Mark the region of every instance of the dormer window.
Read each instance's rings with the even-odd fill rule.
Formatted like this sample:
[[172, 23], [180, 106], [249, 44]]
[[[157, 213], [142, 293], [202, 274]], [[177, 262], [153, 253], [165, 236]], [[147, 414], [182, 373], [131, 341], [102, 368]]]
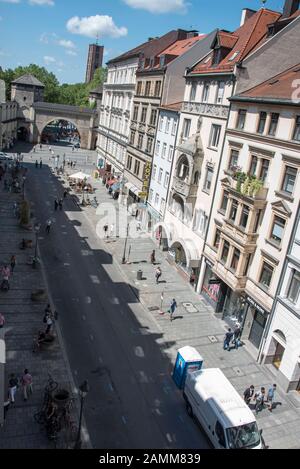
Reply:
[[214, 65], [218, 65], [220, 63], [221, 59], [221, 48], [217, 48], [219, 49], [215, 49], [214, 51], [212, 64]]
[[165, 63], [165, 55], [164, 55], [160, 57], [160, 68], [164, 67]]
[[239, 55], [239, 51], [235, 52], [234, 53], [228, 60], [228, 61], [232, 61]]
[[155, 58], [153, 57], [150, 58], [150, 63], [149, 64], [150, 68], [153, 68], [155, 63]]

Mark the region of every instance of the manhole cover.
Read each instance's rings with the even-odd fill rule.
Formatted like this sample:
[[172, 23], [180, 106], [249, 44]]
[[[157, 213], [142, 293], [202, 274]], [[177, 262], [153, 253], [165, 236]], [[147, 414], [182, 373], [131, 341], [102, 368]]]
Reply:
[[208, 337], [211, 343], [217, 343], [218, 341], [218, 339], [214, 336], [210, 336]]
[[240, 368], [236, 367], [234, 367], [233, 370], [236, 374], [238, 376], [243, 376], [244, 374], [241, 370]]
[[190, 308], [195, 306], [191, 303], [183, 303], [183, 306], [186, 308]]
[[160, 308], [156, 306], [152, 306], [154, 307], [150, 307], [147, 309], [151, 312], [158, 311]]

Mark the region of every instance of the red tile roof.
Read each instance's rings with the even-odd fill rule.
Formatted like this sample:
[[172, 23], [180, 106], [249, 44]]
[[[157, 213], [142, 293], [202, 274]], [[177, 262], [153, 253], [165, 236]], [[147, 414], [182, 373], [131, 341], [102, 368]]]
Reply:
[[180, 40], [176, 42], [167, 48], [158, 55], [158, 57], [165, 55], [170, 55], [179, 56], [183, 54], [184, 53], [197, 42], [198, 42], [206, 37], [206, 35], [203, 35], [205, 34], [194, 37], [188, 39]]
[[252, 16], [240, 27], [233, 33], [227, 33], [220, 30], [217, 34], [217, 38], [218, 44], [223, 45], [224, 48], [231, 49], [217, 66], [212, 64], [214, 51], [211, 52], [209, 56], [205, 58], [194, 67], [190, 74], [213, 73], [232, 72], [237, 62], [239, 62], [247, 56], [252, 51], [256, 48], [266, 34], [268, 29], [268, 25], [275, 22], [281, 17], [280, 13], [266, 9], [261, 9]]
[[[293, 94], [296, 90], [295, 87], [295, 80], [300, 80], [300, 63], [270, 79], [259, 85], [232, 98], [234, 101], [238, 101], [240, 99], [244, 100], [248, 98], [257, 100], [268, 100], [288, 101], [293, 102]], [[300, 106], [299, 97], [299, 92], [295, 99], [298, 99], [298, 103]]]

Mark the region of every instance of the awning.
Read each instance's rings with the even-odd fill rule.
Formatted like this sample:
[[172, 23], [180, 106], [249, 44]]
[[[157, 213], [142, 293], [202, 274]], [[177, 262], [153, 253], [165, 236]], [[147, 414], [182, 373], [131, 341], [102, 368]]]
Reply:
[[118, 182], [116, 179], [112, 179], [108, 181], [107, 180], [107, 185], [112, 186]]
[[131, 183], [127, 183], [125, 186], [128, 190], [129, 191], [136, 195], [137, 197], [138, 195], [138, 194], [142, 191], [135, 186], [135, 185]]
[[116, 191], [120, 190], [121, 186], [121, 183], [119, 182], [117, 183], [115, 183], [112, 187], [113, 190]]

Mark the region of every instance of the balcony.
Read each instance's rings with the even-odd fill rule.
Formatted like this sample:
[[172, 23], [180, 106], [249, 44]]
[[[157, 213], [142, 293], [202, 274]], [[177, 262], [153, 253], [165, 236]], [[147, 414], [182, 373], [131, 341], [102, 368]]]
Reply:
[[252, 181], [248, 178], [243, 182], [237, 178], [231, 177], [229, 181], [229, 177], [226, 182], [223, 181], [225, 185], [228, 185], [228, 189], [232, 189], [231, 190], [237, 198], [242, 198], [251, 199], [253, 202], [258, 201], [266, 201], [267, 199], [269, 188], [263, 186], [263, 181], [259, 181], [258, 179], [253, 179]]
[[232, 290], [236, 291], [240, 291], [245, 289], [247, 280], [247, 277], [241, 276], [237, 276], [237, 274], [227, 268], [226, 266], [219, 262], [217, 262], [213, 268], [213, 272], [227, 284]]
[[257, 233], [251, 233], [238, 226], [234, 224], [231, 220], [225, 219], [224, 222], [224, 226], [223, 224], [222, 231], [228, 236], [229, 236], [237, 242], [243, 246], [249, 248], [247, 249], [253, 250], [251, 249], [252, 247], [255, 251], [258, 235]]
[[189, 184], [183, 180], [177, 177], [173, 177], [173, 190], [177, 193], [184, 197], [184, 198], [195, 197], [197, 196], [198, 187], [197, 185]]
[[229, 114], [229, 108], [230, 107], [217, 104], [200, 103], [192, 102], [184, 102], [182, 106], [182, 112], [186, 112], [199, 115], [201, 114], [203, 115], [215, 117], [221, 117], [225, 119], [227, 119]]

